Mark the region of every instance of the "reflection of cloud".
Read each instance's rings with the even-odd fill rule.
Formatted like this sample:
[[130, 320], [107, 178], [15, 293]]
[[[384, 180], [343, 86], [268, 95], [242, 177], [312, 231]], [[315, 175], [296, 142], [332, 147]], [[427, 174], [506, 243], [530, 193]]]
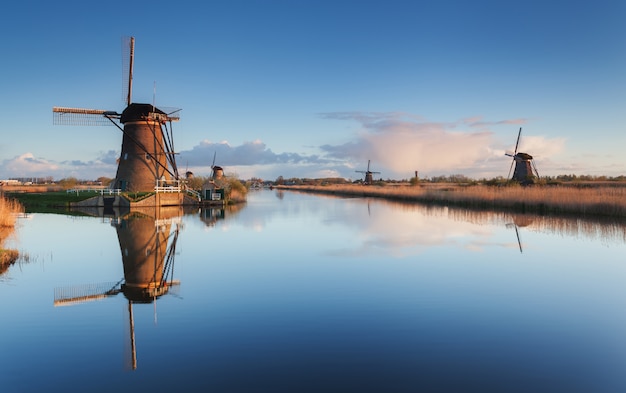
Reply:
[[[328, 251], [328, 254], [346, 257], [362, 257], [374, 255], [385, 255], [398, 258], [421, 254], [426, 250], [433, 247], [449, 247], [462, 248], [474, 251], [481, 251], [483, 246], [494, 235], [491, 227], [478, 225], [468, 221], [458, 221], [451, 219], [447, 208], [427, 208], [416, 205], [408, 207], [381, 201], [371, 202], [371, 208], [369, 214], [355, 214], [354, 209], [343, 209], [345, 216], [336, 216], [335, 221], [353, 226], [359, 234], [359, 241], [352, 248], [348, 247]], [[350, 205], [355, 206], [361, 205], [367, 213], [363, 205], [368, 204], [367, 200], [353, 200]]]
[[259, 191], [249, 195], [250, 206], [240, 212], [235, 220], [229, 217], [228, 224], [241, 226], [268, 236], [283, 236], [285, 233], [269, 234], [276, 228], [272, 221], [308, 222], [306, 230], [310, 232], [305, 243], [285, 241], [285, 247], [297, 247], [308, 252], [319, 252], [325, 255], [349, 258], [386, 257], [390, 259], [400, 259], [420, 255], [439, 256], [462, 251], [480, 252], [497, 247], [507, 249], [510, 256], [519, 254], [519, 245], [515, 230], [516, 224], [522, 243], [525, 233], [540, 232], [578, 238], [599, 238], [606, 243], [624, 244], [626, 240], [626, 225], [619, 221], [613, 222], [583, 220], [579, 217], [568, 218], [467, 210], [456, 208], [424, 206], [419, 204], [391, 202], [379, 199], [355, 198], [346, 199], [333, 196], [286, 191], [273, 192]]

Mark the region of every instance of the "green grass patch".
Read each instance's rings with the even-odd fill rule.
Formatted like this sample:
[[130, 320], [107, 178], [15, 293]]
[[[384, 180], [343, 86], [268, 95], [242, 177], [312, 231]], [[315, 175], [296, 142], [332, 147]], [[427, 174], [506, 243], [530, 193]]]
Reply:
[[78, 193], [72, 192], [47, 192], [43, 193], [6, 193], [6, 197], [17, 200], [24, 206], [27, 212], [57, 212], [60, 210], [68, 211], [69, 209], [70, 203], [82, 201], [93, 197], [100, 194], [96, 192], [82, 192]]

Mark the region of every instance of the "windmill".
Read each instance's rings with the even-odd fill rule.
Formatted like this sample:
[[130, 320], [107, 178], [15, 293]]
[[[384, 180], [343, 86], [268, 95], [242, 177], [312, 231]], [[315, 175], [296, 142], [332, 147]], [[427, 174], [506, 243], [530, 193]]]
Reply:
[[212, 172], [210, 177], [212, 181], [219, 180], [221, 180], [223, 176], [223, 168], [215, 165], [216, 153], [217, 152], [214, 152], [213, 163], [212, 161], [211, 168]]
[[380, 172], [370, 171], [370, 160], [368, 160], [367, 170], [365, 171], [354, 171], [358, 173], [363, 173], [365, 174], [364, 183], [366, 185], [372, 184], [373, 182], [373, 174], [380, 174]]
[[216, 152], [214, 152], [213, 160], [211, 166], [211, 174], [208, 180], [204, 183], [203, 188], [204, 200], [223, 202], [224, 201], [225, 193], [224, 187], [226, 183], [223, 178], [223, 168], [219, 166], [215, 165]]
[[[519, 143], [520, 141], [522, 128], [520, 127], [515, 147], [515, 150], [512, 154], [508, 152], [504, 154], [507, 156], [512, 157], [512, 160], [508, 176], [512, 180], [518, 181], [520, 184], [524, 185], [533, 184], [535, 180], [535, 177], [539, 178], [539, 175], [531, 155], [526, 153], [518, 152]], [[515, 170], [513, 171], [513, 175], [511, 178], [511, 171], [513, 168], [513, 164], [515, 164]]]
[[53, 124], [60, 125], [115, 125], [123, 134], [121, 150], [115, 180], [111, 187], [124, 191], [141, 192], [153, 191], [157, 185], [163, 185], [173, 179], [178, 182], [179, 176], [175, 160], [172, 129], [172, 123], [180, 119], [180, 109], [157, 107], [153, 104], [132, 103], [132, 87], [134, 56], [134, 36], [123, 40], [123, 56], [128, 57], [128, 61], [124, 60], [124, 77], [125, 109], [121, 112], [106, 110], [62, 107], [53, 107]]
[[132, 369], [136, 369], [137, 364], [133, 310], [133, 304], [140, 304], [153, 303], [156, 311], [156, 299], [170, 292], [171, 288], [180, 284], [178, 280], [173, 280], [174, 261], [177, 241], [180, 229], [180, 223], [176, 223], [175, 230], [171, 230], [174, 219], [156, 219], [143, 215], [135, 214], [125, 218], [112, 221], [112, 225], [116, 227], [119, 242], [122, 254], [124, 277], [116, 283], [106, 283], [59, 288], [55, 288], [54, 301], [54, 306], [62, 306], [109, 298], [122, 293], [128, 301], [128, 314], [130, 330], [130, 337], [131, 361]]

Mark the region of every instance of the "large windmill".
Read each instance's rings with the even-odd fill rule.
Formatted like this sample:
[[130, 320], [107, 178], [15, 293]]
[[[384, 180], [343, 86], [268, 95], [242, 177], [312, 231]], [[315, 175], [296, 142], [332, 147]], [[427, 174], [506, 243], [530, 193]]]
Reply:
[[380, 174], [380, 172], [370, 171], [370, 160], [368, 160], [367, 170], [365, 171], [356, 171], [354, 172], [366, 174], [365, 175], [364, 182], [364, 184], [368, 185], [373, 183], [373, 174]]
[[[506, 156], [512, 157], [512, 160], [508, 176], [512, 180], [518, 181], [518, 182], [523, 185], [534, 184], [535, 178], [539, 178], [539, 175], [531, 155], [527, 153], [518, 152], [519, 143], [520, 141], [522, 128], [520, 127], [515, 147], [515, 150], [512, 154], [508, 152], [505, 153]], [[515, 164], [515, 168], [513, 172], [513, 176], [511, 178], [511, 171], [513, 168], [513, 164]]]
[[140, 192], [153, 191], [157, 185], [162, 186], [173, 180], [178, 181], [179, 177], [173, 145], [172, 122], [180, 120], [180, 109], [157, 107], [153, 104], [133, 103], [131, 99], [134, 57], [134, 36], [123, 40], [123, 55], [129, 59], [124, 59], [124, 74], [125, 102], [126, 108], [121, 112], [106, 110], [59, 107], [53, 107], [53, 123], [60, 125], [116, 125], [123, 133], [121, 150], [115, 180], [111, 187], [125, 191]]

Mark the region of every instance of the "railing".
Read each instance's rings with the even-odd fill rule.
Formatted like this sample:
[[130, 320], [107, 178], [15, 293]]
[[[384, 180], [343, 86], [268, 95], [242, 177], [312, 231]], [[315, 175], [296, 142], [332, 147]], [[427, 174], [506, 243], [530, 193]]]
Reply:
[[181, 191], [181, 187], [177, 186], [156, 186], [154, 190], [155, 190], [156, 193], [180, 193]]
[[68, 193], [76, 193], [77, 196], [81, 192], [87, 192], [98, 193], [101, 195], [120, 195], [122, 191], [121, 189], [98, 188], [97, 188], [83, 188], [79, 189], [69, 189], [65, 191]]
[[186, 189], [186, 192], [190, 195], [195, 198], [199, 201], [201, 200], [201, 193], [197, 191], [190, 189]]

